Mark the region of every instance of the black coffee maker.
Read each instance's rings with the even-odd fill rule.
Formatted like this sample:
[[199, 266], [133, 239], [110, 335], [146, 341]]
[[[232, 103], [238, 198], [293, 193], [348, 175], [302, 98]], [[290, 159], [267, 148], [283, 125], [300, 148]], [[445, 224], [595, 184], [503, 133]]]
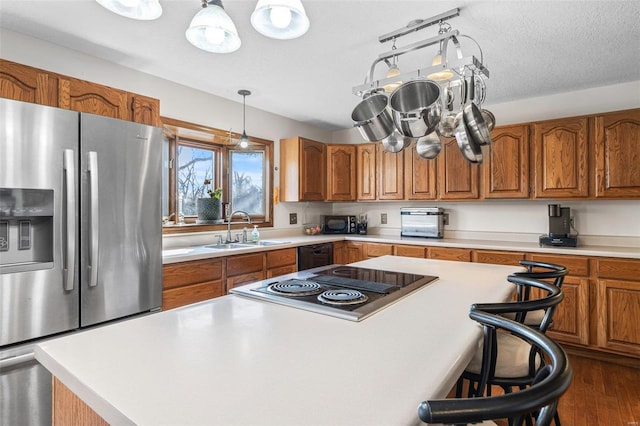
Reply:
[[569, 207], [562, 207], [558, 204], [548, 204], [549, 228], [549, 235], [540, 235], [539, 242], [540, 245], [567, 247], [577, 247], [577, 235], [571, 235], [572, 221]]

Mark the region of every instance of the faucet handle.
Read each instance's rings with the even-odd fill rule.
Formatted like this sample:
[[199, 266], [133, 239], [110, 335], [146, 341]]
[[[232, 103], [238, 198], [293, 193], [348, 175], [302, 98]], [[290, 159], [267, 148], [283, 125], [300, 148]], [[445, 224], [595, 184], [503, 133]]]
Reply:
[[218, 240], [217, 244], [222, 245], [223, 243], [223, 239], [222, 235], [215, 235], [215, 236]]
[[240, 239], [241, 233], [237, 233], [235, 234], [235, 238], [234, 242], [240, 242]]

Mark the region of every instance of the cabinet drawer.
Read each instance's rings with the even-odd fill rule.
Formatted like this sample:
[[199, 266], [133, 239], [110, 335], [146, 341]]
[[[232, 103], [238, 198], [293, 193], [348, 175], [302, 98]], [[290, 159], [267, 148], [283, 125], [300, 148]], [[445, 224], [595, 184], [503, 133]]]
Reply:
[[243, 274], [246, 274], [254, 272], [262, 272], [264, 268], [263, 262], [264, 260], [264, 253], [256, 253], [254, 254], [239, 255], [228, 257], [226, 261], [227, 271], [227, 277], [231, 277]]
[[569, 271], [567, 275], [576, 276], [589, 276], [589, 265], [588, 258], [584, 257], [561, 255], [551, 255], [531, 254], [529, 259], [536, 261], [557, 264], [567, 267]]
[[411, 245], [394, 245], [394, 255], [399, 256], [413, 257], [422, 258], [426, 258], [426, 247]]
[[366, 245], [366, 253], [367, 257], [376, 257], [386, 255], [391, 255], [393, 252], [393, 246], [390, 244], [368, 243]]
[[296, 265], [296, 260], [297, 252], [295, 248], [289, 248], [285, 249], [270, 251], [266, 253], [266, 260], [268, 269], [275, 268], [287, 265]]
[[297, 266], [295, 265], [286, 265], [288, 266], [283, 266], [276, 268], [267, 270], [267, 278], [270, 278], [296, 272], [297, 270]]
[[610, 259], [597, 259], [597, 274], [599, 278], [608, 278], [640, 281], [640, 261], [634, 260]]
[[208, 281], [212, 281], [220, 279], [222, 274], [222, 260], [218, 259], [207, 259], [171, 264], [163, 265], [163, 288], [167, 289]]
[[223, 295], [222, 287], [222, 283], [218, 280], [180, 287], [163, 291], [162, 311], [185, 305], [221, 296]]
[[431, 259], [471, 262], [471, 250], [467, 249], [455, 248], [437, 248], [431, 247], [428, 252]]
[[250, 273], [248, 273], [232, 277], [228, 277], [226, 281], [226, 287], [227, 293], [231, 289], [238, 286], [255, 282], [260, 281], [265, 279], [265, 272], [262, 270]]
[[518, 266], [520, 260], [523, 260], [525, 256], [524, 253], [514, 252], [492, 251], [485, 251], [478, 250], [473, 252], [472, 256], [474, 262], [480, 263], [484, 263], [504, 265], [513, 265]]

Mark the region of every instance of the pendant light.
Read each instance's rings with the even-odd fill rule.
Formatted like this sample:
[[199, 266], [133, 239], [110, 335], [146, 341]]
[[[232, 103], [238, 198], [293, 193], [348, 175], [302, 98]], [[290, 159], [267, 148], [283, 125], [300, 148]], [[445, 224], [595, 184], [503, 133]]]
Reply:
[[[450, 79], [454, 76], [453, 72], [449, 69], [443, 66], [443, 70], [429, 74], [426, 78], [437, 81], [445, 81]], [[442, 58], [443, 48], [443, 41], [440, 41], [438, 53], [434, 57], [431, 63], [432, 67], [438, 66], [442, 66], [444, 60], [446, 64], [447, 58]], [[440, 27], [438, 33], [440, 35], [444, 34], [451, 31], [451, 26], [446, 22], [439, 22]]]
[[138, 20], [153, 20], [159, 18], [162, 14], [162, 8], [158, 0], [96, 0], [100, 5], [112, 12], [125, 17]]
[[301, 36], [305, 34], [309, 28], [309, 20], [306, 14], [303, 6], [300, 0], [258, 0], [256, 7], [251, 16], [251, 23], [255, 30], [267, 37], [277, 39], [293, 39]]
[[242, 149], [246, 149], [249, 145], [249, 141], [248, 137], [246, 133], [246, 96], [251, 95], [251, 91], [244, 89], [238, 91], [239, 95], [243, 96], [243, 132], [238, 145]]
[[193, 18], [190, 25], [185, 34], [188, 41], [198, 48], [209, 52], [218, 53], [229, 53], [235, 51], [240, 48], [241, 42], [236, 28], [232, 20], [223, 8], [221, 0], [202, 0], [202, 8]]
[[[397, 56], [393, 56], [391, 65], [386, 59], [385, 61], [389, 66], [389, 70], [387, 71], [386, 78], [391, 78], [400, 75], [400, 70], [397, 64]], [[383, 86], [385, 92], [390, 93], [394, 91], [398, 87], [402, 84], [402, 81], [397, 81]], [[396, 50], [396, 41], [394, 38], [393, 43], [392, 50]]]

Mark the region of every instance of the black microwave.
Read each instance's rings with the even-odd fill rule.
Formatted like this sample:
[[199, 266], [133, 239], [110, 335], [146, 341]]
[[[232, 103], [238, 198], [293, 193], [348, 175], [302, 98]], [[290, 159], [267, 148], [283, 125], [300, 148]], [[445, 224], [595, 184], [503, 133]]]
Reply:
[[332, 215], [330, 216], [322, 216], [322, 232], [325, 234], [357, 234], [357, 221], [356, 216], [346, 215]]

